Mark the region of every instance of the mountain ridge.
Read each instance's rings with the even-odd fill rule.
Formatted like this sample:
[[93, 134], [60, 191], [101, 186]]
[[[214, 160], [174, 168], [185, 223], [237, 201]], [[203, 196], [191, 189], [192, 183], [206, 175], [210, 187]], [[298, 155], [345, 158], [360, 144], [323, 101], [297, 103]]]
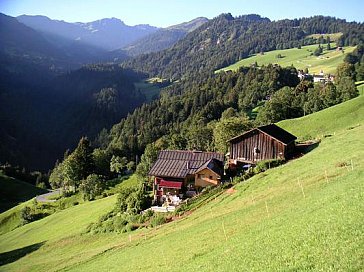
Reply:
[[135, 56], [148, 53], [161, 51], [171, 47], [184, 37], [189, 33], [192, 32], [201, 26], [209, 21], [206, 17], [198, 17], [190, 21], [185, 22], [175, 25], [170, 26], [166, 28], [162, 28], [151, 34], [134, 42], [126, 47], [122, 48], [127, 54], [131, 56]]
[[16, 17], [18, 21], [38, 31], [49, 34], [56, 34], [64, 38], [76, 41], [81, 41], [87, 44], [106, 50], [114, 50], [122, 47], [144, 36], [152, 33], [159, 28], [152, 26], [145, 24], [130, 26], [126, 25], [123, 21], [115, 17], [102, 19], [90, 22], [84, 23], [79, 22], [73, 23], [51, 19], [45, 16], [38, 15], [34, 16], [24, 15]]

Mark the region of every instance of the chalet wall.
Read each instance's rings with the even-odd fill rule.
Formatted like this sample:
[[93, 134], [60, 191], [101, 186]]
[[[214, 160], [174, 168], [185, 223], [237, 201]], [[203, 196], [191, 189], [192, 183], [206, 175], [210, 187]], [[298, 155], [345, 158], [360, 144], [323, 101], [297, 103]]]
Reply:
[[230, 159], [239, 160], [249, 162], [253, 162], [270, 159], [284, 159], [286, 154], [286, 146], [282, 143], [278, 141], [266, 134], [258, 130], [252, 130], [250, 134], [246, 134], [241, 138], [237, 139], [233, 142], [230, 143]]
[[195, 186], [197, 187], [201, 187], [214, 186], [220, 184], [220, 180], [218, 179], [221, 177], [209, 169], [204, 169], [199, 172], [195, 174]]

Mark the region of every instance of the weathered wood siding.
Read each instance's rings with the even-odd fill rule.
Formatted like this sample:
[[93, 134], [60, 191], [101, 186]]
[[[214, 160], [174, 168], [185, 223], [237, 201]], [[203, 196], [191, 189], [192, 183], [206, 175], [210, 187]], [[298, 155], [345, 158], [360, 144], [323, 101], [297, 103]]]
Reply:
[[263, 160], [274, 159], [282, 159], [286, 158], [287, 152], [286, 145], [278, 141], [266, 134], [258, 130], [254, 130], [249, 133], [244, 135], [240, 138], [236, 139], [230, 143], [230, 159], [243, 161], [250, 162], [255, 162]]

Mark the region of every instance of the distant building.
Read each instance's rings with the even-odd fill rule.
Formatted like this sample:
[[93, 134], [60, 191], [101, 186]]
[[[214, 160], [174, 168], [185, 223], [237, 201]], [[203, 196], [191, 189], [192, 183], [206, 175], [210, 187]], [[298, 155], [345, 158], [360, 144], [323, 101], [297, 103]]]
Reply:
[[328, 74], [326, 75], [322, 73], [318, 74], [320, 75], [313, 75], [313, 82], [316, 83], [323, 83], [334, 82], [335, 78], [333, 75]]
[[304, 71], [302, 70], [298, 70], [298, 77], [301, 81], [304, 80], [310, 80], [314, 82], [315, 83], [321, 83], [334, 82], [335, 78], [333, 75], [329, 74], [324, 74], [323, 70], [322, 69], [318, 75], [312, 74], [314, 75], [312, 75], [308, 73], [304, 73]]
[[318, 82], [325, 83], [326, 81], [326, 79], [324, 75], [313, 75], [313, 79], [314, 83], [320, 83]]

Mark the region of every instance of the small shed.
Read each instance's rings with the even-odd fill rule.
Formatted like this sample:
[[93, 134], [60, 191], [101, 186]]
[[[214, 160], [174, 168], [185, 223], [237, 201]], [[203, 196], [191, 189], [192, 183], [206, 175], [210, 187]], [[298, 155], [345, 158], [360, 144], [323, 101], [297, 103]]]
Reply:
[[229, 164], [237, 164], [238, 162], [245, 163], [255, 164], [259, 161], [273, 159], [287, 159], [294, 151], [296, 137], [290, 133], [274, 124], [267, 125], [255, 128], [229, 140], [230, 146], [230, 153]]

